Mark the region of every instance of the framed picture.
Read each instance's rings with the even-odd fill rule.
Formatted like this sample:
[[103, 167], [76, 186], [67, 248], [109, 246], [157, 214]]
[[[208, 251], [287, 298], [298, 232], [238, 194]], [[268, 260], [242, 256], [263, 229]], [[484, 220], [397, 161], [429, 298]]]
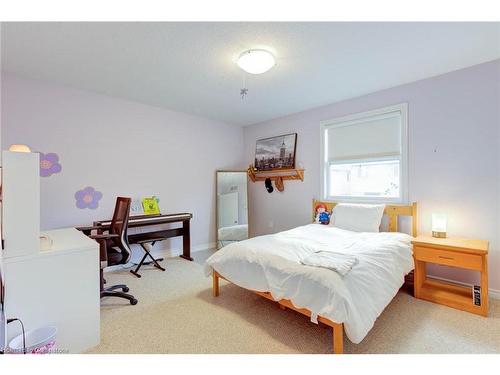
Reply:
[[257, 140], [256, 144], [255, 161], [254, 166], [257, 170], [264, 171], [270, 170], [291, 169], [295, 168], [296, 145], [297, 137], [297, 133], [293, 133], [284, 135]]

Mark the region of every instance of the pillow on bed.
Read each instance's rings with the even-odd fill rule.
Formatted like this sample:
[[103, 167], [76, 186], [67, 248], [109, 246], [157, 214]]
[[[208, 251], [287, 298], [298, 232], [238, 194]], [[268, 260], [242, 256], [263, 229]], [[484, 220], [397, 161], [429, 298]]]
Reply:
[[377, 205], [369, 204], [352, 204], [338, 203], [333, 210], [333, 219], [330, 224], [338, 228], [358, 232], [379, 232], [379, 228], [381, 224], [382, 218], [384, 212], [385, 206], [384, 204]]

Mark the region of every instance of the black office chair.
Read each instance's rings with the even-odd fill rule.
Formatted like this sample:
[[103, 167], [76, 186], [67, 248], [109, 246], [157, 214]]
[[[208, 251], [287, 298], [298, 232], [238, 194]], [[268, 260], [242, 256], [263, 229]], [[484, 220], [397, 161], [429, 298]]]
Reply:
[[[131, 256], [131, 250], [128, 241], [127, 232], [131, 201], [132, 198], [118, 197], [116, 201], [115, 209], [112, 220], [107, 233], [103, 234], [103, 228], [99, 226], [83, 227], [76, 228], [91, 238], [97, 241], [100, 246], [100, 297], [118, 297], [128, 299], [131, 305], [137, 304], [137, 299], [133, 296], [126, 293], [130, 290], [126, 285], [122, 284], [112, 286], [104, 288], [105, 281], [103, 275], [103, 269], [109, 266], [127, 263]], [[91, 234], [93, 230], [97, 230], [97, 234]], [[119, 292], [115, 289], [123, 289]]]

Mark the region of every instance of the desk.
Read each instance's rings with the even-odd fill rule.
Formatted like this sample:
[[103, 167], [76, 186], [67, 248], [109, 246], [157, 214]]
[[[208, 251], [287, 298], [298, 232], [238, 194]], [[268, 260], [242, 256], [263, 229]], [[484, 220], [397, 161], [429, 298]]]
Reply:
[[[159, 241], [174, 237], [181, 236], [183, 237], [183, 252], [180, 257], [190, 261], [194, 260], [193, 259], [190, 254], [190, 221], [192, 217], [192, 213], [180, 213], [176, 214], [145, 215], [131, 216], [129, 219], [128, 228], [134, 228], [151, 226], [175, 223], [182, 223], [182, 227], [134, 234], [129, 235], [128, 238], [130, 244], [138, 243], [146, 239], [155, 239]], [[101, 232], [109, 229], [111, 223], [110, 219], [105, 221], [96, 221], [92, 224], [101, 228], [98, 232]]]

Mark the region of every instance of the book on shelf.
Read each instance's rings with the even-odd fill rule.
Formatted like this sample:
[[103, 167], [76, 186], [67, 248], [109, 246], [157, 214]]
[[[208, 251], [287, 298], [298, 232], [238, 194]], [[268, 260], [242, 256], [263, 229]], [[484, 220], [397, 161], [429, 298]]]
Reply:
[[475, 284], [472, 288], [473, 296], [473, 301], [474, 305], [479, 306], [481, 306], [481, 287], [476, 285]]

